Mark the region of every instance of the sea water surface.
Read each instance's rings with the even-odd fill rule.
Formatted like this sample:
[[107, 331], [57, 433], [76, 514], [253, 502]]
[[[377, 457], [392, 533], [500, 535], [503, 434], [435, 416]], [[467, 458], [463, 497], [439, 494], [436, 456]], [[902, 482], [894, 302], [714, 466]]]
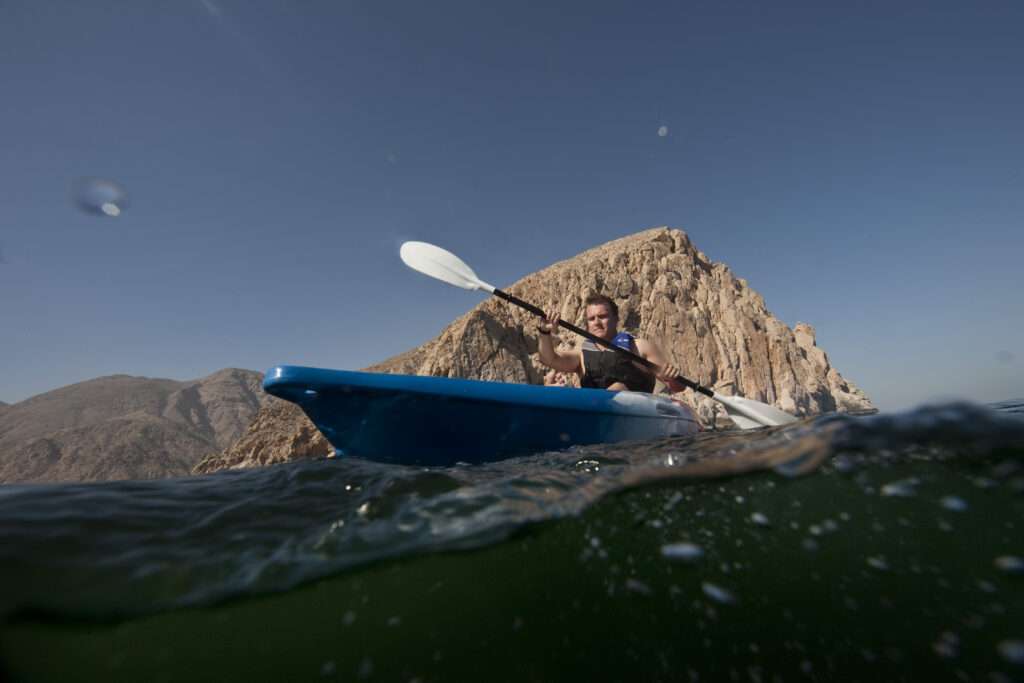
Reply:
[[1024, 670], [1024, 401], [985, 406], [942, 404], [895, 415], [819, 417], [786, 427], [545, 452], [486, 465], [423, 469], [344, 459], [304, 462], [176, 480], [0, 487], [0, 675], [8, 680], [226, 681], [303, 680], [445, 681], [449, 680], [882, 681], [1023, 681]]

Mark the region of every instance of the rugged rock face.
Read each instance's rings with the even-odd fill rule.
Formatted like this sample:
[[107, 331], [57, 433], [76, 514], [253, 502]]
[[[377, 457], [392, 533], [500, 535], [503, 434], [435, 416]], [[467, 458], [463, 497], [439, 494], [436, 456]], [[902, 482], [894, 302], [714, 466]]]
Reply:
[[296, 405], [274, 398], [262, 408], [243, 436], [224, 452], [210, 454], [193, 467], [193, 474], [204, 474], [226, 469], [262, 466], [303, 458], [323, 458], [333, 453], [333, 448]]
[[[736, 394], [775, 404], [784, 410], [802, 415], [833, 411], [873, 410], [868, 397], [833, 368], [824, 351], [816, 346], [813, 327], [800, 323], [792, 330], [769, 312], [763, 299], [725, 265], [709, 261], [680, 230], [658, 228], [610, 242], [524, 278], [507, 291], [544, 308], [556, 302], [562, 319], [584, 326], [582, 301], [592, 292], [601, 292], [618, 301], [622, 328], [659, 343], [683, 374], [725, 394]], [[445, 328], [438, 337], [417, 348], [366, 369], [375, 372], [444, 376], [500, 381], [540, 383], [546, 369], [537, 360], [536, 320], [531, 314], [493, 298], [483, 302]], [[200, 471], [282, 462], [297, 457], [318, 457], [330, 451], [328, 444], [296, 407], [274, 404], [266, 407], [241, 440], [225, 453], [203, 461]], [[718, 404], [688, 390], [681, 395], [708, 422], [722, 417]], [[563, 349], [578, 342], [564, 334]]]
[[0, 412], [0, 483], [74, 481], [151, 478], [187, 475], [202, 457], [220, 451], [236, 441], [251, 423], [261, 405], [275, 400], [261, 392], [261, 374], [249, 370], [225, 369], [199, 380], [185, 382], [120, 375], [100, 378], [64, 387], [3, 408]]

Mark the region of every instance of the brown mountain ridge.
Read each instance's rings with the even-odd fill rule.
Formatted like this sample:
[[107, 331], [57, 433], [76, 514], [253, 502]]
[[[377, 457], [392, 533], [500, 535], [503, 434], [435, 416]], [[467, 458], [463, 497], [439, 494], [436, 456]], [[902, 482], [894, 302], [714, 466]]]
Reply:
[[225, 369], [198, 380], [180, 381], [119, 375], [103, 377], [63, 387], [0, 409], [0, 483], [11, 483], [145, 479], [188, 475], [199, 459], [229, 447], [248, 427], [261, 406], [275, 400], [261, 392], [261, 373], [238, 369]]

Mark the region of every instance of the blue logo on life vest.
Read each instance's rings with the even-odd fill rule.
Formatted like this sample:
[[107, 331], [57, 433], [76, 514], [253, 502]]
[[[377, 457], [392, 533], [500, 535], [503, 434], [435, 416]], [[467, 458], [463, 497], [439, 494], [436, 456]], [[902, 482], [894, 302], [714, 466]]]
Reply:
[[617, 346], [626, 350], [631, 351], [633, 350], [634, 341], [634, 337], [628, 333], [624, 332], [620, 332], [613, 338], [612, 343]]

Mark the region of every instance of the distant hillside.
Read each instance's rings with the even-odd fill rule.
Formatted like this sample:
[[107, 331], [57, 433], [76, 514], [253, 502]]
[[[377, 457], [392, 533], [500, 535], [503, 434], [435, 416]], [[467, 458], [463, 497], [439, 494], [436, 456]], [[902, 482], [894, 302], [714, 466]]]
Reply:
[[200, 380], [180, 381], [117, 375], [95, 379], [54, 390], [15, 404], [0, 406], [0, 483], [109, 480], [185, 476], [201, 458], [229, 447], [246, 429], [260, 407], [273, 400], [262, 392], [260, 372], [226, 368]]

